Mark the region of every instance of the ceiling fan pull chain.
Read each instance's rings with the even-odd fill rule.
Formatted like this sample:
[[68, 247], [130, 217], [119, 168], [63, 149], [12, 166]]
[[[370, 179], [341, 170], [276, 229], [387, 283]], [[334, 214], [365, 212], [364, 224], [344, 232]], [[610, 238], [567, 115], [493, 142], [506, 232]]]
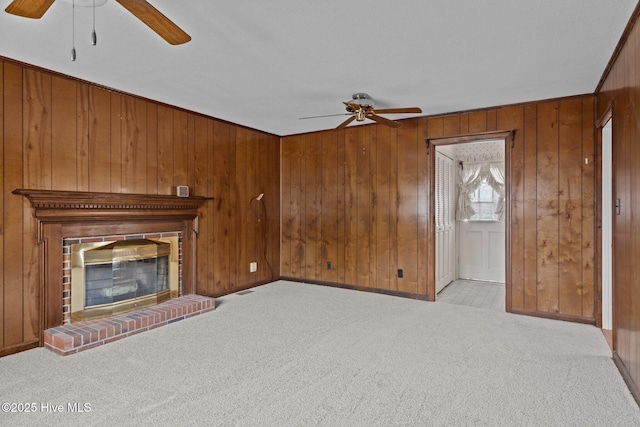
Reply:
[[75, 0], [73, 0], [72, 3], [72, 42], [71, 57], [71, 61], [75, 61], [76, 59], [75, 38]]
[[94, 47], [97, 43], [97, 36], [95, 28], [95, 0], [93, 0], [93, 26], [92, 37], [91, 42], [92, 40], [92, 44]]

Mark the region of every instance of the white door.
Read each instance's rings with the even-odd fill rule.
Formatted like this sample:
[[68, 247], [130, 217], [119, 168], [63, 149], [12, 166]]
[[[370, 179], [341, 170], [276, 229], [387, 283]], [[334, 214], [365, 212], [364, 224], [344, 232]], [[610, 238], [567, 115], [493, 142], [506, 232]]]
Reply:
[[458, 223], [459, 239], [459, 277], [465, 279], [500, 282], [505, 282], [505, 223], [498, 221], [462, 221]]
[[436, 178], [435, 204], [436, 208], [435, 216], [436, 226], [436, 293], [443, 289], [445, 286], [455, 279], [455, 238], [456, 234], [455, 225], [455, 202], [456, 198], [455, 179], [456, 173], [454, 160], [436, 150], [436, 166], [435, 170]]

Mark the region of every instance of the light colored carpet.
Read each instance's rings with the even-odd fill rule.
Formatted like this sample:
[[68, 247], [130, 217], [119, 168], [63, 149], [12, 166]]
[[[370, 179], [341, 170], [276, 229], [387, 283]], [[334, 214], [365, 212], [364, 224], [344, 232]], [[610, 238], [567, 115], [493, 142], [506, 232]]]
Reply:
[[[37, 403], [37, 413], [0, 413], [0, 425], [90, 425], [353, 426], [640, 426], [640, 412], [613, 363], [605, 339], [596, 327], [447, 304], [438, 304], [362, 292], [280, 281], [257, 288], [251, 293], [220, 298], [217, 310], [65, 358], [43, 349], [36, 349], [0, 359], [0, 402]], [[89, 403], [91, 412], [68, 413], [69, 402]], [[48, 403], [64, 406], [64, 413], [44, 413], [41, 408]]]

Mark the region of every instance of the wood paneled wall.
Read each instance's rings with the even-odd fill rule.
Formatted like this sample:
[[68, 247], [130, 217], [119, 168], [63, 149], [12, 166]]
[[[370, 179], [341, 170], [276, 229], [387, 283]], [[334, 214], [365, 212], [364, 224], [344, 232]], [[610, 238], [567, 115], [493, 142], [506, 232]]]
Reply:
[[[174, 194], [176, 185], [189, 185], [192, 195], [214, 197], [200, 212], [197, 246], [197, 293], [216, 296], [278, 278], [280, 234], [279, 223], [280, 195], [279, 182], [280, 138], [133, 96], [109, 90], [0, 58], [0, 181], [2, 190], [0, 214], [0, 355], [37, 345], [39, 339], [40, 289], [39, 247], [36, 241], [36, 224], [29, 201], [10, 192], [18, 188], [153, 194]], [[252, 203], [256, 216], [250, 211], [250, 200], [263, 192], [266, 214], [261, 205]], [[258, 273], [249, 273], [249, 264], [258, 261]], [[265, 252], [272, 267], [270, 272], [264, 259]]]
[[[595, 241], [594, 96], [587, 95], [442, 116], [405, 120], [397, 130], [379, 125], [369, 125], [282, 138], [282, 228], [281, 273], [285, 277], [370, 289], [380, 289], [428, 297], [428, 275], [433, 273], [428, 254], [427, 230], [434, 216], [428, 212], [430, 166], [425, 140], [501, 130], [515, 130], [514, 147], [508, 147], [510, 178], [510, 221], [511, 275], [508, 279], [510, 311], [594, 323], [595, 285]], [[398, 269], [403, 269], [403, 278], [398, 277]]]
[[614, 194], [601, 196], [621, 199], [620, 215], [613, 215], [613, 260], [614, 264], [613, 295], [613, 332], [615, 359], [636, 398], [640, 403], [640, 265], [638, 261], [640, 257], [640, 153], [640, 141], [640, 24], [638, 20], [640, 9], [639, 4], [628, 26], [613, 62], [597, 94], [597, 106], [596, 117], [600, 118], [611, 109], [613, 138], [613, 178]]
[[[282, 225], [281, 274], [286, 277], [351, 285], [363, 288], [373, 288], [426, 295], [426, 200], [426, 144], [418, 142], [423, 134], [418, 121], [407, 121], [398, 131], [382, 126], [359, 126], [340, 131], [321, 132], [282, 138]], [[398, 279], [397, 269], [403, 269], [405, 277]]]

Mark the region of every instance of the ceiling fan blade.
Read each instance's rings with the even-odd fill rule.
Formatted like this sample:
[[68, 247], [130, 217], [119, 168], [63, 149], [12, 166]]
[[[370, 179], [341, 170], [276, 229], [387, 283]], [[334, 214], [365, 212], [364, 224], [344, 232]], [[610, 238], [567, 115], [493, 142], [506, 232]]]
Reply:
[[376, 114], [392, 114], [413, 113], [422, 113], [421, 109], [417, 107], [410, 107], [408, 108], [397, 108], [374, 110], [375, 115]]
[[35, 19], [40, 19], [52, 4], [55, 0], [15, 0], [7, 6], [5, 10], [8, 13], [13, 15]]
[[311, 119], [328, 117], [341, 116], [345, 115], [349, 115], [349, 113], [342, 113], [338, 114], [320, 115], [314, 116], [300, 117], [299, 120], [306, 119]]
[[337, 127], [336, 126], [336, 130], [343, 129], [347, 127], [351, 122], [355, 120], [356, 116], [354, 115], [352, 116], [342, 123]]
[[115, 0], [119, 3], [146, 25], [169, 43], [173, 45], [177, 45], [185, 43], [191, 40], [190, 36], [145, 0]]
[[368, 114], [367, 117], [381, 124], [396, 128], [400, 126], [400, 124], [396, 122], [377, 115], [375, 114]]

